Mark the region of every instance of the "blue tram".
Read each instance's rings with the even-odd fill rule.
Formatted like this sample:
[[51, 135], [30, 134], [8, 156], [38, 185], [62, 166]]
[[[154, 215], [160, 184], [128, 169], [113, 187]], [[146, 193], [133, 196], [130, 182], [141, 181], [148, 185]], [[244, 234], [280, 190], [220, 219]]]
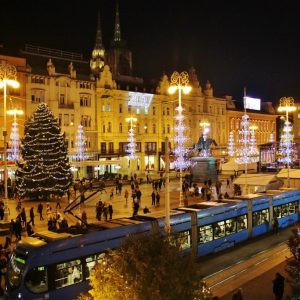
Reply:
[[[75, 235], [64, 233], [44, 232], [36, 233], [34, 237], [25, 238], [18, 243], [9, 261], [7, 283], [5, 294], [7, 299], [75, 299], [80, 293], [88, 290], [89, 275], [95, 264], [100, 261], [107, 250], [117, 248], [124, 239], [130, 234], [148, 233], [159, 230], [163, 230], [165, 223], [165, 215], [152, 213], [132, 219], [132, 218], [115, 219], [107, 222], [85, 234]], [[218, 252], [251, 238], [268, 232], [272, 227], [272, 220], [275, 215], [278, 219], [280, 227], [286, 227], [299, 220], [299, 212], [300, 190], [290, 189], [283, 189], [279, 191], [269, 191], [264, 194], [254, 194], [220, 202], [201, 202], [192, 206], [171, 211], [170, 223], [172, 230], [180, 235], [181, 247], [184, 253], [193, 252], [197, 257]]]

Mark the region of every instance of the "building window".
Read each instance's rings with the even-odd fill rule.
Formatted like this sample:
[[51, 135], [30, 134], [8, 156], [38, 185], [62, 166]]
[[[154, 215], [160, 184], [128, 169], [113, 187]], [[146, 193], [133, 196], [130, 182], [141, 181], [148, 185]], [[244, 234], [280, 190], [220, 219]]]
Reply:
[[131, 113], [132, 109], [130, 105], [128, 105], [128, 113]]
[[122, 133], [123, 129], [123, 127], [122, 123], [119, 123], [119, 133]]
[[170, 109], [171, 108], [167, 107], [166, 112], [167, 112], [167, 116], [171, 115], [170, 114]]
[[168, 123], [167, 128], [167, 133], [170, 134], [170, 125]]
[[62, 114], [59, 114], [59, 116], [58, 121], [60, 127], [62, 124]]
[[65, 104], [65, 95], [64, 94], [60, 94], [59, 99], [59, 104]]
[[103, 124], [102, 129], [103, 133], [105, 133], [105, 124]]
[[108, 122], [108, 127], [107, 132], [110, 133], [112, 132], [112, 126], [111, 122]]
[[109, 153], [114, 153], [114, 143], [113, 142], [109, 142]]
[[102, 154], [106, 154], [106, 143], [101, 143], [101, 148], [100, 146], [101, 152]]
[[152, 152], [152, 153], [156, 152], [156, 142], [146, 142], [145, 145], [145, 152]]
[[162, 113], [164, 117], [165, 114], [165, 109], [164, 107]]
[[43, 90], [37, 89], [33, 89], [31, 92], [31, 102], [34, 103], [39, 103], [44, 102], [44, 97], [45, 91]]
[[106, 107], [106, 111], [109, 112], [111, 111], [111, 107], [109, 102]]
[[163, 134], [165, 134], [165, 125], [163, 125]]
[[155, 122], [152, 126], [152, 131], [154, 135], [156, 132], [156, 125]]
[[91, 118], [88, 116], [87, 115], [83, 115], [81, 119], [81, 122], [82, 126], [87, 127], [91, 127]]
[[144, 110], [144, 114], [147, 115], [148, 113], [148, 107], [145, 107]]
[[121, 104], [119, 104], [119, 113], [122, 113], [123, 111], [123, 105]]
[[64, 114], [64, 121], [63, 125], [66, 126], [70, 125], [69, 124], [69, 115], [68, 114]]
[[147, 135], [148, 131], [148, 127], [146, 123], [144, 126], [144, 133], [146, 133]]
[[154, 105], [152, 109], [153, 109], [153, 115], [156, 115], [156, 107]]
[[74, 126], [74, 114], [71, 114], [70, 117], [70, 124], [68, 125], [73, 126]]
[[80, 95], [80, 106], [85, 107], [89, 107], [91, 106], [90, 95], [85, 94], [81, 94], [83, 95]]

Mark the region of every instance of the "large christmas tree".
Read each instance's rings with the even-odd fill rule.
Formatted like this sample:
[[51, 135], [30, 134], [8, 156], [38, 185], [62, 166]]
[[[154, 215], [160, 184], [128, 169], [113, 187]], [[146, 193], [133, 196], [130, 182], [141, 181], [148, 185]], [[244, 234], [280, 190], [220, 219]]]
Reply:
[[46, 104], [42, 103], [37, 108], [34, 114], [25, 124], [24, 137], [21, 142], [21, 152], [23, 161], [19, 162], [16, 174], [16, 187], [18, 194], [22, 197], [28, 197], [32, 199], [48, 199], [50, 194], [62, 196], [65, 193], [72, 182], [72, 178], [65, 140], [57, 121], [53, 114], [48, 108]]

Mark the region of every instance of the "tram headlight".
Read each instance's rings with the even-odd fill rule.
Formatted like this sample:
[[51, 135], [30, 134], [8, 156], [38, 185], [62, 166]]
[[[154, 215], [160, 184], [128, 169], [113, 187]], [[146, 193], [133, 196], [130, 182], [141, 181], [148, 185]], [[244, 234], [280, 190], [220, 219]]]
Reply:
[[21, 299], [22, 297], [21, 293], [18, 293], [18, 299]]

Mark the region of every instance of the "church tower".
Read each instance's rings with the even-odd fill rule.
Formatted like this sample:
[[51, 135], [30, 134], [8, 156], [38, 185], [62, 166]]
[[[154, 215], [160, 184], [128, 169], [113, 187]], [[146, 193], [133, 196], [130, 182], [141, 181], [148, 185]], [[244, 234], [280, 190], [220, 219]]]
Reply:
[[98, 12], [97, 29], [96, 36], [96, 40], [94, 48], [92, 52], [92, 56], [90, 62], [90, 66], [92, 74], [96, 77], [99, 77], [99, 75], [103, 68], [105, 63], [105, 50], [102, 43], [102, 35], [100, 19], [100, 12]]
[[118, 2], [116, 8], [115, 26], [114, 31], [114, 35], [110, 48], [107, 53], [107, 63], [110, 67], [112, 73], [114, 77], [120, 75], [125, 75], [129, 76], [132, 75], [132, 55], [131, 51], [127, 48], [126, 43], [123, 39], [122, 41], [120, 23], [119, 9]]

